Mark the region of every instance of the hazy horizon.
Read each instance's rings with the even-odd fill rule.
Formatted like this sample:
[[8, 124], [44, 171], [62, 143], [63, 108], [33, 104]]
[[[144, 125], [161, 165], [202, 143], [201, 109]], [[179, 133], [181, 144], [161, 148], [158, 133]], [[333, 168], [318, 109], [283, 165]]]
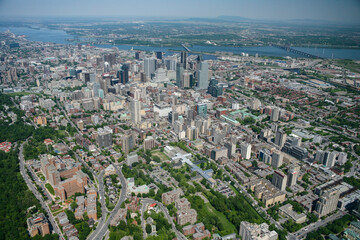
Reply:
[[149, 1], [143, 0], [127, 1], [105, 0], [100, 2], [93, 0], [78, 0], [74, 1], [66, 0], [61, 1], [45, 0], [0, 0], [0, 14], [2, 18], [76, 18], [145, 18], [172, 19], [195, 18], [215, 18], [219, 16], [230, 16], [241, 17], [256, 20], [290, 21], [297, 20], [307, 20], [326, 21], [336, 23], [349, 23], [360, 24], [360, 1], [354, 0], [304, 0], [300, 1], [296, 0], [254, 0], [250, 1], [240, 0], [225, 0], [221, 2], [213, 0], [198, 0], [194, 1], [186, 0], [180, 1], [166, 0], [157, 0]]

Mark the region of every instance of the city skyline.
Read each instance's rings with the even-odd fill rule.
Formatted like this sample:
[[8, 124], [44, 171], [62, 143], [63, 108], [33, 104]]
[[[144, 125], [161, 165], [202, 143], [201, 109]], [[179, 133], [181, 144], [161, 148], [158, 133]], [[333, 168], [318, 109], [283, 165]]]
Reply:
[[360, 2], [355, 0], [335, 1], [336, 0], [294, 1], [277, 0], [271, 1], [260, 0], [252, 1], [241, 1], [227, 0], [221, 3], [213, 0], [208, 1], [200, 0], [193, 2], [186, 0], [181, 2], [160, 0], [150, 1], [139, 0], [133, 2], [129, 2], [108, 0], [100, 2], [93, 0], [88, 1], [80, 0], [75, 2], [66, 0], [60, 2], [56, 1], [34, 0], [36, 1], [13, 0], [15, 1], [3, 0], [0, 3], [0, 14], [3, 18], [18, 17], [133, 17], [180, 18], [190, 18], [194, 17], [205, 18], [215, 18], [219, 16], [233, 16], [258, 20], [273, 20], [277, 21], [296, 20], [314, 20], [341, 23], [347, 23], [360, 24]]

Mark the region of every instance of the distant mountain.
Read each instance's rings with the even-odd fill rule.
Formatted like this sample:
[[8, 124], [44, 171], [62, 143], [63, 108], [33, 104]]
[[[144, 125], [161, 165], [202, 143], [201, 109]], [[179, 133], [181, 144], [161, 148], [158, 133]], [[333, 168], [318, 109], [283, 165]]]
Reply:
[[252, 19], [246, 18], [245, 18], [238, 16], [217, 16], [219, 17], [209, 18], [189, 18], [184, 20], [188, 21], [205, 22], [246, 22], [257, 21]]
[[237, 22], [252, 21], [256, 21], [258, 20], [247, 18], [246, 18], [239, 16], [218, 16], [217, 19], [225, 20], [230, 21]]

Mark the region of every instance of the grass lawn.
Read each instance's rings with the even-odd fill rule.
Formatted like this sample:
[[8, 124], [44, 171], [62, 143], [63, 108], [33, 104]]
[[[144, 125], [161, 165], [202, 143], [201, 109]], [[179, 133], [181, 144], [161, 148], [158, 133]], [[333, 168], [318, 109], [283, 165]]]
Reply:
[[170, 158], [164, 153], [159, 150], [155, 150], [151, 152], [152, 157], [153, 156], [156, 156], [160, 158], [161, 162], [162, 161], [170, 160]]
[[230, 233], [237, 232], [237, 230], [233, 224], [227, 220], [226, 216], [222, 213], [217, 211], [210, 203], [205, 203], [205, 206], [208, 213], [212, 215], [217, 215], [215, 216], [219, 217], [219, 218], [221, 222], [224, 227], [224, 232]]
[[52, 186], [50, 185], [52, 184], [46, 183], [45, 186], [48, 190], [50, 193], [50, 194], [55, 195], [55, 192]]
[[43, 181], [45, 181], [45, 178], [43, 174], [42, 173], [38, 173], [37, 176]]

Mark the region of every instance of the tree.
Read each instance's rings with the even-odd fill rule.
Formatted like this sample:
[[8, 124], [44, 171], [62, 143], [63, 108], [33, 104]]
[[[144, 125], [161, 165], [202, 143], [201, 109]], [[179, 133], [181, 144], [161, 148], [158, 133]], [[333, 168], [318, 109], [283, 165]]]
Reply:
[[75, 210], [78, 206], [79, 205], [75, 202], [77, 201], [73, 201], [70, 206], [71, 206], [71, 209]]
[[256, 160], [253, 160], [252, 163], [253, 167], [256, 167], [257, 169], [258, 165], [258, 164]]
[[146, 231], [149, 235], [152, 231], [151, 225], [147, 224], [146, 225]]

